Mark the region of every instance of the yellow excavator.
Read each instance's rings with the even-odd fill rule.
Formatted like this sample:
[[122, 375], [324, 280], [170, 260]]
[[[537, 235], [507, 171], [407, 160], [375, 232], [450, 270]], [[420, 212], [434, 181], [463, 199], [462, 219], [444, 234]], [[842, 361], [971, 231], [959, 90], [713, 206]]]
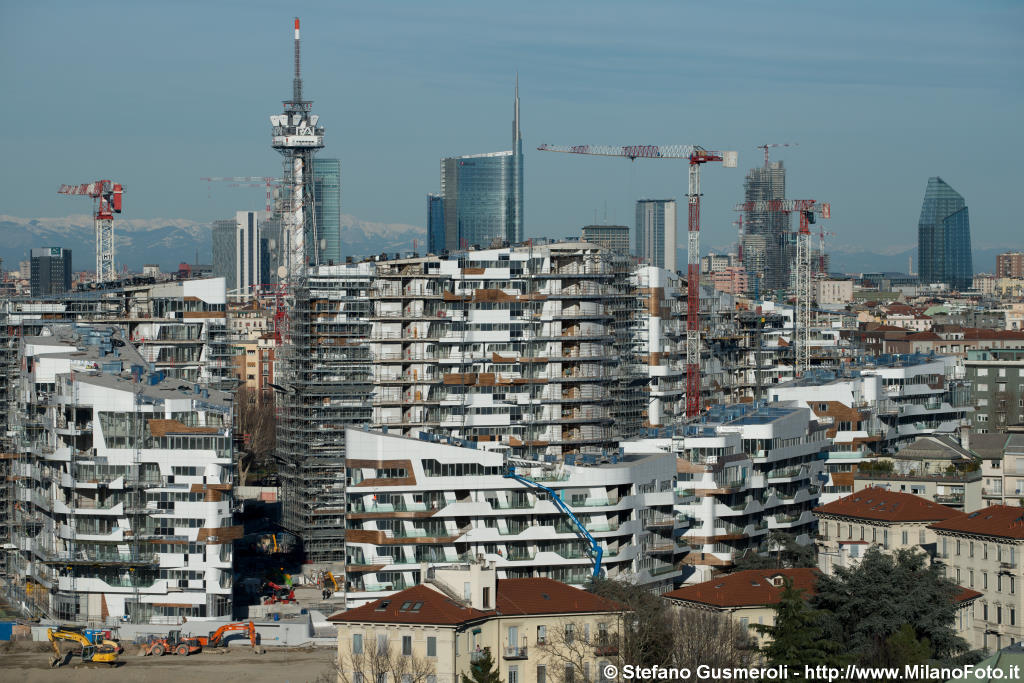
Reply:
[[50, 661], [51, 668], [59, 667], [64, 663], [65, 655], [60, 649], [59, 641], [69, 641], [77, 644], [82, 647], [81, 653], [82, 661], [116, 665], [118, 661], [118, 654], [114, 647], [107, 645], [96, 645], [83, 632], [67, 628], [59, 628], [55, 629], [47, 629], [48, 638], [52, 645], [54, 654]]

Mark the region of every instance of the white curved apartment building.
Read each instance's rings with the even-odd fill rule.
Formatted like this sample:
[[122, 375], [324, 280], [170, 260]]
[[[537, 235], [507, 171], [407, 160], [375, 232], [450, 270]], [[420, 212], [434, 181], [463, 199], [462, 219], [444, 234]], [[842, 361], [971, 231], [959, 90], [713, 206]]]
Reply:
[[232, 540], [240, 536], [240, 528], [232, 525], [231, 395], [157, 373], [114, 326], [55, 325], [43, 328], [44, 335], [22, 339], [23, 369], [19, 378], [17, 415], [13, 425], [19, 452], [14, 467], [16, 504], [10, 570], [21, 579], [16, 587], [27, 608], [41, 616], [68, 621], [102, 623], [126, 619], [134, 622], [179, 623], [184, 618], [230, 617], [232, 610]]
[[[508, 450], [465, 447], [426, 434], [415, 437], [348, 429], [346, 439], [348, 475], [347, 546], [347, 598], [351, 607], [419, 583], [422, 563], [439, 564], [479, 558], [496, 564], [500, 578], [545, 577], [579, 585], [587, 582], [593, 570], [588, 547], [547, 494], [503, 476]], [[603, 567], [606, 575], [648, 585], [657, 590], [669, 590], [678, 572], [674, 565], [687, 549], [677, 541], [682, 528], [675, 517], [675, 456], [658, 452], [626, 456], [620, 460], [590, 467], [534, 463], [516, 468], [518, 473], [557, 491], [604, 550]]]

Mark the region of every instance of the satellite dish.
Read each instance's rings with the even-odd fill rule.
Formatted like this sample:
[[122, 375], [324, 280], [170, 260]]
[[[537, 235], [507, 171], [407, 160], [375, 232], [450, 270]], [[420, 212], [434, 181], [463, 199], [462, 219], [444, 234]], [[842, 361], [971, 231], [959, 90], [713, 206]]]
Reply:
[[277, 121], [277, 117], [276, 115], [272, 115], [268, 117], [270, 121], [273, 126], [277, 126], [278, 125]]
[[309, 120], [311, 126], [316, 126], [317, 122], [318, 122], [319, 116], [317, 115], [311, 115]]
[[282, 280], [286, 278], [287, 272], [287, 268], [283, 265], [278, 267], [277, 272], [278, 278]]

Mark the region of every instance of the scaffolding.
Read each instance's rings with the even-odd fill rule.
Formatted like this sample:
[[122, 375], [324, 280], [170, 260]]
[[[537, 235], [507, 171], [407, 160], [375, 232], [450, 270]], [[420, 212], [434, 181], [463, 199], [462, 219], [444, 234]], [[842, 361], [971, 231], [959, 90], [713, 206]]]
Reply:
[[289, 341], [283, 348], [278, 377], [282, 391], [278, 396], [277, 451], [280, 463], [283, 526], [301, 537], [308, 562], [345, 562], [345, 427], [362, 426], [371, 421], [371, 362], [369, 346], [370, 279], [353, 269], [326, 268], [310, 272], [306, 286], [295, 291], [289, 318]]

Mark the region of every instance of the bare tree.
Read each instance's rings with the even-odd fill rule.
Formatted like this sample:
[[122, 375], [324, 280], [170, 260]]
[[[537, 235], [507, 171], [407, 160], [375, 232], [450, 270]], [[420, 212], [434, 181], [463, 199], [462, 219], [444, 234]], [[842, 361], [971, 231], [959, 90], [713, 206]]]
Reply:
[[273, 454], [276, 447], [276, 417], [273, 394], [254, 391], [243, 385], [237, 389], [235, 397], [235, 430], [237, 435], [241, 437], [242, 447], [236, 452], [239, 485], [246, 485], [249, 474], [253, 467], [265, 467], [273, 465]]
[[675, 641], [671, 649], [674, 659], [672, 666], [694, 670], [701, 664], [717, 667], [727, 667], [742, 668], [751, 666], [757, 654], [756, 643], [745, 625], [727, 615], [708, 610], [684, 608], [670, 609], [669, 618]]
[[379, 683], [386, 680], [390, 683], [426, 683], [428, 678], [436, 673], [435, 666], [431, 660], [411, 655], [404, 655], [395, 651], [388, 640], [372, 642], [368, 637], [360, 653], [353, 652], [351, 643], [346, 652], [339, 654], [337, 665], [338, 683]]
[[635, 663], [623, 656], [620, 646], [620, 634], [624, 616], [629, 617], [630, 613], [609, 614], [606, 621], [588, 622], [570, 619], [553, 620], [547, 627], [546, 644], [540, 645], [541, 659], [547, 668], [547, 677], [558, 683], [591, 683], [604, 679], [599, 667], [605, 664], [613, 664], [621, 667], [623, 663]]

